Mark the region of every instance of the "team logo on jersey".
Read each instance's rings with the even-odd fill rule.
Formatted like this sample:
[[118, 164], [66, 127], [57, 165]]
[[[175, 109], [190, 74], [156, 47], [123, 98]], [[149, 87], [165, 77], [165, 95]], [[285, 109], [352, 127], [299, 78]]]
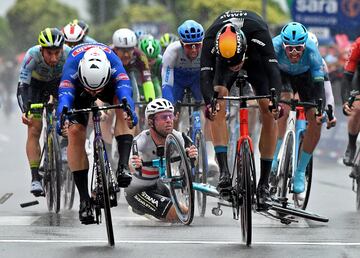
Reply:
[[67, 80], [63, 80], [63, 82], [62, 80], [59, 87], [62, 88], [73, 88], [73, 83], [72, 85], [71, 81]]
[[110, 48], [106, 46], [96, 45], [88, 44], [90, 45], [84, 45], [76, 49], [72, 52], [72, 56], [75, 57], [81, 53], [85, 52], [91, 48], [96, 47], [97, 47], [103, 50], [104, 52], [111, 53], [111, 49]]
[[117, 75], [116, 79], [117, 81], [124, 80], [129, 80], [129, 78], [127, 74], [125, 73], [121, 73]]
[[26, 61], [23, 67], [25, 69], [28, 64], [30, 63], [33, 58], [34, 57], [30, 56], [29, 57]]

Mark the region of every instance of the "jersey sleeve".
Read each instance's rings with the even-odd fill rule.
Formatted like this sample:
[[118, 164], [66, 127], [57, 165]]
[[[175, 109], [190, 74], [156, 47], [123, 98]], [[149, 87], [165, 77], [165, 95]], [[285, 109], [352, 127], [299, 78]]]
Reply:
[[177, 58], [176, 43], [178, 42], [174, 42], [168, 46], [164, 53], [162, 61], [163, 62], [162, 67], [161, 75], [162, 79], [162, 93], [163, 97], [173, 103], [174, 102], [172, 90], [173, 90], [174, 80], [174, 71], [175, 63]]
[[23, 60], [20, 68], [19, 79], [19, 84], [25, 84], [23, 83], [30, 85], [32, 75], [32, 71], [35, 69], [36, 65], [36, 61], [35, 57], [33, 53], [34, 52], [34, 48], [30, 48], [26, 53]]
[[213, 80], [214, 80], [215, 73], [216, 57], [214, 51], [214, 37], [208, 37], [206, 35], [203, 41], [203, 47], [201, 52], [200, 65], [200, 88], [203, 96], [205, 104], [209, 104], [214, 94]]
[[358, 39], [352, 44], [348, 57], [348, 58], [344, 66], [344, 72], [354, 74], [356, 70], [360, 57], [360, 38], [356, 38]]

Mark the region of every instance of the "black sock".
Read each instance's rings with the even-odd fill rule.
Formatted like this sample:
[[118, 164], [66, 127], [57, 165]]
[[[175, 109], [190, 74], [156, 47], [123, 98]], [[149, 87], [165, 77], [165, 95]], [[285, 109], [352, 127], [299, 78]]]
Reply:
[[133, 137], [132, 135], [128, 134], [124, 135], [120, 135], [115, 137], [116, 138], [119, 156], [118, 164], [118, 168], [121, 167], [127, 167], [128, 165], [129, 158], [132, 145]]
[[272, 159], [260, 159], [260, 177], [258, 185], [260, 186], [261, 185], [268, 186], [269, 176], [271, 168], [272, 163]]
[[39, 168], [37, 167], [32, 167], [31, 169], [32, 181], [39, 181], [40, 179], [39, 172]]
[[90, 198], [88, 190], [88, 169], [84, 169], [84, 170], [75, 171], [73, 172], [74, 180], [76, 186], [78, 190], [80, 197], [80, 201], [85, 200], [90, 200]]
[[228, 164], [227, 159], [227, 152], [218, 152], [220, 153], [216, 153], [216, 158], [218, 162], [220, 173], [221, 176], [224, 173], [229, 172]]
[[356, 147], [356, 143], [358, 135], [358, 134], [353, 135], [349, 133], [348, 135], [349, 139], [349, 146], [353, 148]]

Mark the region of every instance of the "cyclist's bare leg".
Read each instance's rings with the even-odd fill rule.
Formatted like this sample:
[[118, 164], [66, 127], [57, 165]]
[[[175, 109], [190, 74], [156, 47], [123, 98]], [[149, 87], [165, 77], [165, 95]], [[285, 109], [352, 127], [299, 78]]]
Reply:
[[208, 163], [208, 175], [212, 176], [219, 173], [219, 168], [215, 160], [215, 155], [214, 146], [212, 140], [211, 125], [211, 121], [207, 119], [204, 118], [204, 114], [202, 111], [201, 115], [201, 119], [203, 127], [204, 136], [205, 138], [206, 148]]
[[71, 124], [68, 129], [68, 149], [67, 154], [68, 152], [68, 163], [69, 167], [72, 172], [77, 171], [84, 170], [89, 168], [89, 164], [87, 156], [85, 149], [86, 131], [86, 127], [81, 124]]
[[39, 176], [38, 171], [40, 162], [41, 150], [39, 141], [42, 129], [42, 120], [32, 119], [32, 123], [28, 126], [27, 132], [26, 151], [32, 174], [32, 181], [36, 180], [39, 181]]
[[[167, 214], [165, 218], [166, 221], [169, 222], [179, 222], [179, 219], [174, 205], [172, 205]], [[185, 213], [188, 211], [188, 207], [181, 205], [180, 209]]]
[[[353, 161], [356, 151], [356, 144], [358, 136], [360, 129], [360, 123], [358, 123], [358, 122], [360, 118], [360, 103], [359, 101], [355, 101], [352, 105], [352, 112], [351, 112], [349, 117], [348, 118], [348, 142], [346, 150], [343, 159], [343, 163], [348, 166], [352, 166], [353, 165]], [[360, 98], [360, 95], [356, 95], [356, 99]]]
[[315, 115], [316, 111], [314, 108], [313, 108], [306, 111], [306, 118], [308, 122], [308, 126], [304, 136], [303, 149], [304, 151], [308, 153], [312, 153], [316, 146], [320, 138], [321, 132], [321, 127], [322, 125], [317, 123]]
[[112, 151], [112, 147], [113, 131], [113, 125], [115, 114], [116, 113], [112, 110], [108, 110], [106, 116], [105, 120], [104, 120], [100, 123], [102, 134], [103, 139], [105, 144], [106, 150], [108, 155], [107, 155], [110, 162], [112, 168], [115, 168], [116, 164], [111, 155]]

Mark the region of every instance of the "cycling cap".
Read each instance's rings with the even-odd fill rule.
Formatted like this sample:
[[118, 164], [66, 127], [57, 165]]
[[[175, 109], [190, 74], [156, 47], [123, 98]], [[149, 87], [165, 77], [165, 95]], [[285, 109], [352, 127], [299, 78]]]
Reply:
[[204, 30], [201, 24], [200, 24], [193, 20], [186, 20], [185, 22], [178, 27], [178, 33], [180, 38], [183, 43], [190, 43], [199, 42], [203, 40], [204, 36]]
[[307, 30], [304, 25], [301, 24], [297, 22], [290, 22], [283, 27], [281, 31], [281, 38], [284, 43], [288, 45], [297, 45], [304, 44], [308, 38], [308, 34]]
[[309, 31], [308, 30], [308, 35], [309, 39], [313, 41], [318, 48], [319, 44], [319, 43], [317, 38], [315, 34]]
[[64, 37], [61, 31], [56, 28], [47, 28], [40, 32], [38, 39], [39, 44], [44, 48], [62, 48], [62, 47], [64, 43]]
[[161, 47], [159, 41], [153, 38], [145, 38], [140, 41], [140, 48], [145, 54], [148, 58], [152, 59], [157, 57], [161, 52]]
[[63, 29], [63, 32], [65, 40], [65, 42], [69, 42], [74, 43], [81, 42], [83, 39], [85, 34], [84, 31], [78, 24], [70, 23], [71, 24], [67, 24]]
[[126, 28], [122, 28], [114, 32], [113, 37], [113, 43], [114, 47], [123, 48], [131, 48], [136, 46], [137, 44], [137, 39], [136, 34], [131, 30]]
[[165, 33], [160, 39], [160, 44], [163, 49], [166, 49], [168, 45], [175, 41], [179, 40], [178, 36], [174, 35], [176, 34], [169, 33]]
[[100, 89], [104, 87], [108, 82], [111, 76], [111, 65], [104, 51], [97, 47], [93, 47], [86, 51], [83, 57], [80, 61], [78, 68], [78, 73], [80, 81], [87, 89], [95, 91]]
[[216, 36], [215, 48], [217, 56], [224, 62], [231, 66], [236, 65], [243, 61], [245, 57], [245, 53], [247, 48], [247, 44], [245, 36], [241, 29], [239, 29], [235, 24], [228, 23], [223, 26], [218, 32]]
[[169, 111], [174, 112], [174, 108], [171, 102], [163, 98], [157, 98], [149, 103], [146, 108], [145, 112], [145, 116], [147, 120], [149, 117], [150, 116], [160, 112], [167, 111]]

